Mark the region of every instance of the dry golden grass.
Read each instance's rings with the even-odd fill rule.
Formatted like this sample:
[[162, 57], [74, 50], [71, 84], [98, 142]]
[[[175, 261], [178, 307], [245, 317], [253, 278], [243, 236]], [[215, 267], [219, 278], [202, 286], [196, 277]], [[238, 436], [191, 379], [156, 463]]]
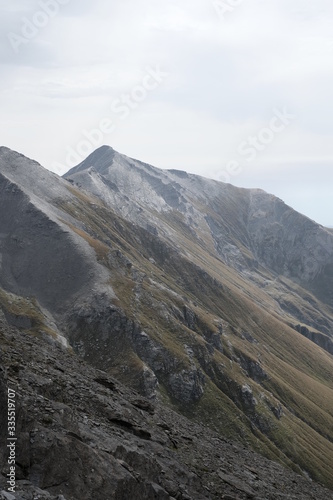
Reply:
[[28, 328], [22, 328], [22, 330], [32, 335], [40, 336], [43, 332], [55, 339], [58, 337], [57, 333], [47, 325], [44, 317], [35, 299], [27, 299], [8, 292], [0, 288], [0, 306], [2, 309], [15, 317], [29, 319], [31, 326]]

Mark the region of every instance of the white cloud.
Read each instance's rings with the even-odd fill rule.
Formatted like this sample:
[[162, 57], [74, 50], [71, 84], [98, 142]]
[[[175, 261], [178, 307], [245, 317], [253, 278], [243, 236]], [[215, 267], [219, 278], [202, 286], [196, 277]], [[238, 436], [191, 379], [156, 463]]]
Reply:
[[[22, 44], [16, 54], [8, 38], [8, 32], [22, 33], [22, 18], [33, 20], [42, 0], [17, 0], [13, 2], [0, 1], [1, 13], [0, 85], [1, 115], [0, 128], [3, 143], [37, 159], [49, 167], [56, 161], [61, 162], [67, 147], [76, 144], [85, 129], [91, 128], [110, 112], [110, 103], [139, 83], [148, 66], [159, 65], [170, 74], [165, 82], [144, 101], [105, 141], [123, 152], [162, 167], [179, 168], [211, 176], [236, 156], [239, 143], [265, 126], [275, 107], [285, 107], [296, 116], [295, 123], [269, 145], [235, 182], [244, 185], [256, 184], [274, 192], [277, 186], [290, 185], [283, 180], [276, 182], [285, 164], [292, 174], [287, 178], [296, 180], [303, 165], [332, 164], [331, 144], [333, 103], [331, 96], [333, 73], [333, 37], [332, 33], [333, 5], [331, 1], [281, 0], [243, 2], [222, 20], [218, 16], [211, 0], [170, 0], [166, 2], [151, 0], [97, 0], [70, 0], [59, 8], [59, 12], [27, 43]], [[305, 208], [308, 190], [327, 196], [329, 170], [323, 169], [319, 181], [308, 176], [294, 189], [298, 197], [303, 199]], [[313, 203], [308, 202], [308, 211], [313, 210]]]

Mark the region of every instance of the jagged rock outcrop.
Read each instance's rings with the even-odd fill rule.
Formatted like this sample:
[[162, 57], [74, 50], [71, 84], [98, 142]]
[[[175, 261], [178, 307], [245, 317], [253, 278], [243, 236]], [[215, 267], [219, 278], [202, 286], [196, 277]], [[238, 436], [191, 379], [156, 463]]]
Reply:
[[296, 330], [310, 340], [314, 342], [331, 354], [333, 354], [333, 340], [329, 337], [319, 332], [313, 331], [308, 328], [308, 327], [297, 324], [295, 327]]

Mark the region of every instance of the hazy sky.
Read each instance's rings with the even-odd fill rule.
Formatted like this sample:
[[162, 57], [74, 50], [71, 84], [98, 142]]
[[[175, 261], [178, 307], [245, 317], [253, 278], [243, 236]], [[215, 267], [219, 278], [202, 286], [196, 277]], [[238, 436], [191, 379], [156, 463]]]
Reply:
[[182, 169], [245, 187], [260, 187], [276, 195], [298, 210], [325, 225], [333, 225], [333, 97], [333, 0], [11, 0], [0, 0], [1, 58], [0, 100], [1, 106], [1, 143], [39, 161], [45, 167], [62, 174], [102, 144], [108, 144], [118, 151], [159, 167]]

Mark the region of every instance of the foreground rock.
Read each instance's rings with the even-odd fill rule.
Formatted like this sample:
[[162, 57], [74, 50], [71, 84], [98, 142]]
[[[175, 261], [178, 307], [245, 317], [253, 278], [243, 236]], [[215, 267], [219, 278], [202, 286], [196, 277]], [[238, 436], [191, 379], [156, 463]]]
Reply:
[[152, 500], [255, 499], [259, 500], [294, 499], [328, 500], [333, 497], [332, 492], [239, 445], [222, 439], [207, 428], [197, 425], [166, 408], [159, 402], [153, 403], [123, 386], [104, 372], [92, 368], [63, 347], [48, 338], [38, 338], [8, 326], [2, 314], [0, 328], [1, 361], [0, 384], [1, 414], [0, 427], [1, 442], [5, 444], [7, 437], [7, 387], [15, 389], [17, 405], [16, 492], [9, 494], [6, 483], [7, 457], [5, 446], [1, 447], [0, 499], [74, 500], [78, 499], [121, 500], [125, 499]]

